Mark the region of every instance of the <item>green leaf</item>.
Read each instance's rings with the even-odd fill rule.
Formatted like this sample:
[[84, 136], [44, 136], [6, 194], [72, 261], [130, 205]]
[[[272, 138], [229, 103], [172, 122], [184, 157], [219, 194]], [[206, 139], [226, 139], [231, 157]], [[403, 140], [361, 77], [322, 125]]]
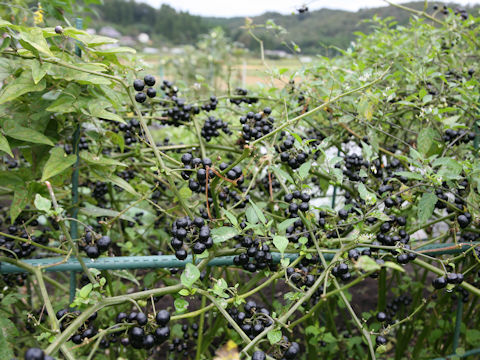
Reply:
[[399, 171], [394, 173], [396, 174], [394, 175], [402, 176], [408, 179], [413, 180], [423, 180], [424, 178], [421, 174], [412, 172], [404, 171]]
[[44, 37], [42, 29], [37, 27], [30, 28], [26, 28], [20, 33], [20, 37], [23, 46], [26, 42], [29, 46], [26, 46], [26, 48], [32, 48], [41, 53], [50, 57], [54, 56], [49, 47]]
[[466, 340], [469, 345], [475, 346], [475, 345], [480, 343], [480, 330], [474, 329], [468, 329], [466, 332]]
[[89, 105], [89, 109], [91, 116], [110, 120], [122, 123], [126, 123], [123, 119], [123, 118], [116, 114], [108, 111], [104, 108], [110, 106], [110, 104], [108, 104], [101, 102], [93, 102]]
[[272, 330], [267, 333], [267, 337], [271, 345], [273, 345], [279, 342], [282, 338], [282, 334], [281, 330]]
[[42, 176], [41, 181], [44, 181], [60, 173], [74, 165], [76, 161], [76, 155], [66, 155], [63, 149], [59, 147], [54, 147], [50, 152], [50, 156], [46, 163], [44, 167]]
[[436, 135], [436, 132], [430, 127], [426, 127], [422, 129], [418, 135], [417, 140], [417, 148], [419, 152], [426, 156], [434, 143], [434, 139]]
[[0, 151], [3, 151], [12, 157], [13, 157], [13, 154], [9, 145], [8, 141], [5, 136], [3, 136], [0, 132]]
[[179, 292], [180, 295], [185, 296], [187, 296], [191, 293], [186, 289], [181, 289]]
[[358, 186], [358, 191], [360, 196], [367, 204], [372, 205], [376, 203], [377, 199], [376, 195], [373, 193], [368, 191], [363, 183], [360, 183]]
[[275, 176], [279, 179], [280, 182], [282, 179], [286, 179], [289, 182], [293, 184], [294, 184], [294, 181], [292, 177], [286, 172], [279, 167], [277, 166], [271, 166], [270, 169], [274, 172]]
[[308, 161], [303, 164], [302, 164], [298, 170], [298, 174], [299, 176], [303, 181], [308, 175], [313, 162], [309, 161]]
[[387, 215], [380, 211], [376, 210], [368, 214], [369, 217], [373, 217], [383, 221], [389, 221], [391, 220], [390, 216]]
[[181, 283], [185, 286], [189, 288], [191, 288], [194, 283], [200, 278], [200, 272], [196, 266], [191, 263], [187, 263], [185, 268], [181, 275], [180, 280], [181, 278]]
[[24, 71], [19, 77], [14, 80], [10, 82], [4, 87], [0, 90], [0, 104], [13, 100], [17, 98], [26, 93], [33, 92], [41, 91], [45, 89], [46, 85], [46, 82], [43, 78], [39, 83], [35, 84], [32, 77], [32, 73], [29, 71]]
[[435, 206], [438, 200], [437, 196], [433, 193], [425, 192], [420, 200], [418, 204], [417, 214], [418, 218], [420, 224], [426, 223], [428, 219], [432, 216]]
[[32, 77], [35, 84], [39, 83], [40, 79], [41, 81], [47, 73], [49, 69], [51, 64], [47, 63], [45, 63], [41, 64], [41, 63], [35, 60], [34, 59], [31, 63]]
[[174, 300], [174, 306], [176, 310], [176, 312], [180, 314], [186, 312], [188, 308], [189, 304], [185, 299], [181, 298], [178, 298]]
[[372, 258], [368, 256], [364, 255], [360, 256], [355, 264], [355, 268], [360, 269], [366, 272], [380, 270], [380, 265], [376, 263], [376, 261]]
[[273, 245], [283, 254], [289, 243], [288, 239], [284, 236], [280, 236], [276, 235], [273, 239]]
[[6, 316], [0, 316], [0, 359], [11, 359], [16, 357], [13, 351], [14, 348], [13, 343], [14, 345], [17, 341], [16, 337], [19, 335], [18, 331], [14, 323], [9, 320]]
[[95, 155], [85, 150], [84, 150], [80, 152], [80, 158], [93, 165], [108, 166], [127, 166], [121, 162], [99, 155]]
[[403, 272], [405, 272], [405, 270], [398, 264], [394, 262], [390, 261], [386, 261], [383, 265], [386, 267], [391, 268], [398, 271]]
[[13, 224], [15, 220], [25, 207], [27, 205], [28, 201], [28, 192], [26, 188], [22, 187], [16, 187], [14, 191], [14, 197], [10, 207], [10, 211], [11, 223]]
[[112, 275], [120, 278], [125, 279], [134, 283], [135, 285], [140, 286], [141, 286], [139, 282], [133, 273], [129, 271], [125, 270], [114, 270], [110, 272]]
[[233, 227], [224, 226], [222, 227], [212, 229], [211, 234], [214, 243], [220, 243], [228, 240], [232, 238], [237, 235], [238, 235], [238, 231], [237, 229]]
[[238, 226], [238, 221], [234, 214], [227, 210], [223, 208], [222, 210], [223, 214], [227, 217], [231, 224], [236, 227]]
[[248, 223], [253, 224], [257, 224], [258, 222], [258, 218], [256, 213], [253, 207], [252, 206], [248, 206], [245, 213], [247, 218]]
[[290, 218], [285, 220], [279, 224], [278, 224], [277, 228], [279, 232], [283, 232], [282, 233], [286, 231], [286, 229], [298, 220], [298, 218]]
[[77, 102], [75, 98], [69, 95], [61, 95], [48, 107], [46, 109], [47, 111], [57, 113], [67, 113], [76, 112], [77, 110], [76, 105], [75, 107], [76, 102]]
[[28, 128], [15, 124], [15, 121], [9, 120], [4, 122], [4, 130], [6, 135], [12, 138], [23, 141], [33, 143], [44, 144], [54, 146], [54, 143], [47, 137], [41, 133], [32, 129]]
[[82, 287], [79, 292], [79, 296], [82, 298], [88, 298], [88, 297], [91, 292], [93, 288], [93, 284], [89, 283], [88, 284]]
[[249, 201], [253, 208], [256, 214], [258, 219], [264, 224], [268, 223], [263, 213], [257, 205], [250, 199], [249, 200]]
[[37, 193], [35, 197], [34, 204], [37, 209], [41, 211], [48, 212], [51, 208], [52, 204], [50, 200], [41, 196], [41, 195]]
[[120, 214], [120, 212], [109, 209], [102, 208], [86, 203], [85, 202], [85, 207], [79, 209], [80, 213], [87, 215], [90, 217], [109, 217], [114, 218], [118, 217], [120, 219], [128, 221], [135, 223], [136, 221], [134, 218], [126, 214], [127, 213]]

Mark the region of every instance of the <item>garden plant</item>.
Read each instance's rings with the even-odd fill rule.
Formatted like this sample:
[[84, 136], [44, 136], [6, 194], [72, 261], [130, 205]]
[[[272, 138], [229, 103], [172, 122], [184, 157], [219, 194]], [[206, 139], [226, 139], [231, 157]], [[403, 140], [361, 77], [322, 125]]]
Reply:
[[[65, 359], [387, 359], [478, 358], [480, 351], [480, 153], [479, 16], [449, 9], [426, 7], [423, 12], [400, 6], [413, 15], [408, 26], [396, 26], [393, 18], [371, 20], [372, 34], [360, 34], [350, 48], [335, 58], [318, 57], [295, 68], [277, 68], [264, 58], [258, 29], [281, 32], [274, 23], [256, 24], [246, 19], [245, 28], [256, 41], [265, 67], [265, 83], [249, 87], [239, 86], [216, 64], [216, 76], [226, 76], [214, 86], [207, 77], [197, 76], [194, 83], [174, 76], [161, 79], [131, 48], [106, 46], [116, 41], [69, 25], [76, 7], [56, 12], [63, 1], [55, 0], [29, 18], [23, 7], [2, 8], [0, 59], [0, 308], [0, 359]], [[203, 39], [223, 61], [233, 60], [233, 44]], [[192, 75], [192, 67], [181, 71]]]

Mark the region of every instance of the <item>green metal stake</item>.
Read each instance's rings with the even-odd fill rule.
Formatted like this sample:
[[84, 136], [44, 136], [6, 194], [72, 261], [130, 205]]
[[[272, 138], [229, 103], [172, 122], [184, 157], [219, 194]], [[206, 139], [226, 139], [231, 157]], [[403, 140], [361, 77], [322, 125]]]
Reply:
[[[79, 147], [80, 127], [78, 124], [73, 136], [73, 150], [75, 155], [77, 156], [72, 177], [72, 218], [77, 220], [78, 214], [78, 196], [79, 174]], [[76, 284], [76, 272], [71, 270], [70, 275], [70, 292], [69, 296], [71, 304], [75, 296]], [[73, 219], [70, 223], [70, 231], [72, 239], [78, 239], [78, 223]], [[83, 29], [83, 18], [76, 18], [76, 29]], [[77, 42], [75, 46], [75, 52], [77, 56], [81, 57], [81, 50]]]
[[459, 296], [457, 301], [456, 321], [453, 339], [453, 354], [455, 354], [459, 343], [460, 332], [461, 328], [463, 311], [463, 302], [461, 297]]
[[[337, 193], [337, 186], [334, 186], [332, 200], [332, 209], [335, 210], [336, 197]], [[341, 152], [340, 149], [338, 149], [337, 156], [340, 156]]]

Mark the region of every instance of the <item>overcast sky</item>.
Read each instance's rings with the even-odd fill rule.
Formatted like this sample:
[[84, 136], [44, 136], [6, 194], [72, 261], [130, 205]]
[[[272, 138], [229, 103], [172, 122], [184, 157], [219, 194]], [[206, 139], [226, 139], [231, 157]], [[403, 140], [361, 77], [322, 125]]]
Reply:
[[[290, 13], [305, 4], [312, 10], [323, 8], [339, 9], [355, 11], [361, 8], [372, 7], [385, 6], [385, 2], [381, 0], [282, 0], [136, 0], [145, 2], [155, 7], [159, 7], [162, 4], [167, 4], [178, 10], [186, 11], [196, 15], [225, 17], [240, 16], [252, 16], [261, 14], [267, 11], [274, 11], [286, 14]], [[480, 3], [480, 0], [456, 0], [455, 3], [464, 5]], [[392, 0], [396, 2], [400, 3], [408, 1]]]

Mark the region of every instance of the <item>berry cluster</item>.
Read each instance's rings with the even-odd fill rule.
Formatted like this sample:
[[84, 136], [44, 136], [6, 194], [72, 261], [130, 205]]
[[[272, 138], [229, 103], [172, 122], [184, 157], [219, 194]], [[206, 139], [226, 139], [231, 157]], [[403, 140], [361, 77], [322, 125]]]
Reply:
[[210, 235], [210, 228], [205, 223], [204, 219], [200, 217], [195, 217], [193, 220], [188, 217], [184, 217], [178, 219], [173, 222], [171, 231], [172, 237], [170, 244], [175, 251], [175, 256], [180, 260], [185, 260], [187, 256], [187, 251], [184, 245], [188, 245], [192, 250], [194, 254], [201, 254], [206, 250], [213, 246], [213, 241]]
[[309, 287], [313, 286], [313, 285], [315, 281], [315, 276], [311, 274], [308, 273], [308, 269], [306, 268], [302, 270], [303, 269], [298, 269], [290, 267], [289, 266], [286, 270], [286, 274], [288, 279], [293, 282], [296, 286], [304, 286]]
[[445, 288], [448, 284], [452, 284], [457, 285], [462, 283], [464, 279], [463, 274], [459, 273], [447, 273], [446, 276], [439, 277], [435, 278], [432, 280], [432, 284], [435, 289], [440, 289]]
[[162, 113], [163, 117], [169, 120], [168, 121], [164, 120], [162, 123], [172, 125], [177, 127], [180, 126], [185, 122], [189, 122], [193, 116], [200, 113], [200, 108], [195, 105], [186, 104], [185, 99], [173, 96], [169, 99], [174, 102], [174, 106], [169, 108]]
[[239, 96], [246, 96], [244, 97], [239, 97], [231, 98], [229, 99], [230, 103], [234, 104], [239, 105], [243, 102], [247, 104], [253, 104], [258, 102], [258, 98], [252, 97], [246, 97], [248, 93], [247, 89], [240, 88], [236, 88], [234, 91], [234, 95]]
[[[212, 161], [208, 158], [201, 159], [199, 158], [194, 158], [191, 153], [186, 153], [182, 155], [181, 160], [184, 165], [184, 169], [181, 173], [182, 178], [189, 181], [189, 188], [194, 192], [201, 193], [205, 193], [206, 188], [207, 184], [207, 166], [208, 168], [208, 182], [215, 177], [215, 174], [211, 168], [212, 166]], [[196, 169], [196, 180], [191, 179], [191, 173]]]
[[207, 112], [211, 111], [216, 110], [218, 103], [216, 96], [212, 95], [209, 100], [210, 100], [209, 103], [203, 104], [201, 107], [201, 109]]
[[117, 314], [116, 321], [118, 323], [122, 323], [127, 322], [132, 323], [136, 321], [137, 325], [132, 327], [128, 330], [128, 337], [122, 338], [119, 342], [124, 346], [131, 346], [136, 349], [150, 349], [157, 345], [159, 345], [166, 341], [170, 336], [170, 328], [168, 324], [170, 320], [170, 314], [167, 310], [163, 309], [156, 314], [155, 319], [156, 324], [158, 325], [152, 333], [145, 333], [149, 323], [148, 314], [141, 312], [132, 312], [127, 315], [126, 313], [122, 312]]
[[234, 264], [238, 266], [242, 266], [246, 271], [253, 272], [260, 270], [266, 269], [268, 267], [273, 269], [274, 267], [272, 255], [270, 251], [270, 247], [268, 245], [257, 239], [254, 239], [250, 236], [238, 236], [234, 238], [240, 242], [236, 247], [243, 247], [247, 249], [247, 252], [235, 256], [233, 260]]
[[476, 136], [474, 132], [468, 132], [464, 130], [459, 131], [451, 129], [447, 129], [444, 133], [442, 137], [442, 138], [446, 143], [450, 143], [450, 144], [455, 142], [455, 144], [464, 143], [469, 143], [469, 142], [474, 140]]
[[136, 137], [137, 133], [140, 129], [140, 125], [139, 121], [135, 119], [131, 119], [128, 123], [123, 123], [119, 124], [118, 129], [116, 126], [113, 130], [114, 132], [118, 132], [118, 130], [122, 131], [123, 133], [124, 141], [125, 145], [129, 146], [130, 145], [137, 142], [137, 138]]
[[266, 307], [262, 307], [258, 306], [256, 302], [252, 300], [248, 300], [244, 305], [244, 311], [240, 311], [234, 307], [227, 310], [228, 312], [249, 338], [252, 339], [257, 335], [261, 333], [265, 328], [272, 325], [273, 321], [270, 315], [270, 311]]
[[79, 242], [79, 248], [85, 251], [87, 256], [92, 259], [99, 258], [100, 254], [108, 250], [111, 244], [111, 240], [109, 236], [96, 236], [92, 231], [86, 231], [84, 236]]
[[295, 138], [289, 134], [287, 137], [276, 149], [280, 154], [280, 160], [284, 163], [288, 165], [292, 169], [298, 169], [302, 164], [306, 162], [308, 158], [308, 154], [301, 150], [294, 147], [295, 142]]
[[228, 127], [228, 123], [221, 120], [222, 119], [217, 119], [213, 116], [209, 116], [205, 122], [201, 132], [202, 138], [203, 136], [208, 143], [212, 138], [212, 137], [216, 137], [220, 136], [219, 130], [222, 130], [227, 136], [232, 134]]
[[242, 136], [244, 140], [258, 139], [267, 134], [273, 131], [274, 121], [273, 117], [269, 116], [272, 112], [271, 108], [267, 107], [263, 109], [263, 112], [255, 113], [250, 111], [246, 115], [240, 118], [240, 122], [243, 126], [242, 127]]
[[54, 358], [50, 356], [45, 354], [43, 350], [39, 348], [29, 348], [26, 352], [24, 356], [24, 360], [55, 360]]
[[289, 205], [285, 212], [287, 216], [294, 217], [298, 217], [298, 211], [305, 212], [309, 211], [309, 207], [310, 195], [307, 193], [296, 190], [291, 193], [287, 193], [284, 197], [284, 199]]
[[[89, 339], [96, 335], [98, 332], [94, 325], [94, 322], [97, 317], [97, 313], [95, 311], [87, 320], [77, 331], [70, 339], [73, 343], [78, 344], [82, 343], [85, 339]], [[56, 317], [60, 324], [60, 328], [62, 331], [68, 327], [81, 313], [80, 311], [70, 311], [67, 309], [62, 309], [56, 312]]]
[[[143, 103], [147, 99], [147, 95], [150, 98], [154, 98], [156, 95], [156, 90], [152, 87], [154, 86], [156, 81], [154, 76], [150, 75], [146, 75], [143, 80], [139, 79], [134, 80], [133, 85], [134, 89], [138, 92], [135, 96], [135, 100], [139, 103]], [[145, 86], [149, 86], [148, 87], [144, 93]]]

